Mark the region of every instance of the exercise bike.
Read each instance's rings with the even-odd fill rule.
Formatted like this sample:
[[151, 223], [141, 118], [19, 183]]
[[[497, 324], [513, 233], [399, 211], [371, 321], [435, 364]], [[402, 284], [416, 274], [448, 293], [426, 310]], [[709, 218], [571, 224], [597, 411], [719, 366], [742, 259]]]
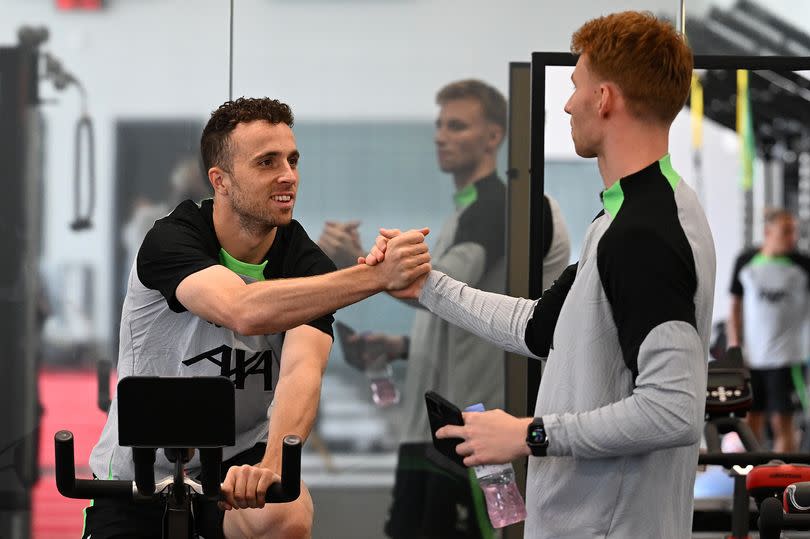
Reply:
[[[122, 378], [118, 385], [119, 445], [133, 448], [134, 480], [102, 480], [76, 479], [75, 472], [73, 434], [65, 429], [55, 434], [55, 474], [58, 491], [65, 497], [84, 499], [109, 498], [130, 500], [134, 503], [158, 499], [165, 505], [162, 534], [165, 539], [183, 539], [197, 537], [191, 503], [196, 499], [215, 501], [220, 499], [220, 470], [222, 463], [222, 447], [235, 445], [235, 404], [233, 383], [225, 377], [130, 377]], [[281, 480], [271, 485], [266, 494], [266, 503], [284, 503], [296, 500], [300, 496], [301, 438], [290, 434], [283, 439]], [[173, 475], [155, 481], [154, 466], [157, 449], [162, 449], [174, 468]], [[198, 481], [187, 476], [183, 468], [192, 457], [194, 448], [200, 451], [201, 472]]]

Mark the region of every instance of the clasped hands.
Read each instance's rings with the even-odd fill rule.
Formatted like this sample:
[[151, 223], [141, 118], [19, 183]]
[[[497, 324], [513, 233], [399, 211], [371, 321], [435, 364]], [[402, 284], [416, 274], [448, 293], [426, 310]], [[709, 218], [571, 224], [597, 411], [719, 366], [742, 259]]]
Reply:
[[[463, 412], [464, 426], [445, 426], [436, 432], [437, 438], [461, 438], [465, 440], [456, 447], [457, 453], [464, 457], [465, 466], [506, 463], [531, 454], [525, 441], [527, 428], [532, 418], [517, 418], [499, 409], [482, 412]], [[402, 232], [398, 229], [387, 229], [381, 228], [373, 246], [367, 256], [358, 258], [358, 264], [376, 265], [392, 257], [401, 257], [400, 251], [406, 237], [413, 241], [417, 240], [419, 234], [426, 235], [428, 230]], [[398, 290], [389, 290], [389, 294], [400, 299], [419, 299], [428, 271], [417, 277], [410, 285]]]
[[409, 282], [404, 274], [398, 275], [399, 279], [386, 289], [389, 294], [398, 299], [418, 299], [424, 283], [431, 268], [429, 263], [430, 257], [427, 246], [424, 242], [425, 237], [430, 233], [428, 228], [403, 232], [398, 229], [389, 229], [381, 228], [374, 244], [369, 253], [365, 256], [358, 257], [357, 263], [372, 266], [377, 266], [387, 260], [390, 265], [404, 269], [416, 267], [418, 271], [411, 271], [407, 276], [412, 278]]

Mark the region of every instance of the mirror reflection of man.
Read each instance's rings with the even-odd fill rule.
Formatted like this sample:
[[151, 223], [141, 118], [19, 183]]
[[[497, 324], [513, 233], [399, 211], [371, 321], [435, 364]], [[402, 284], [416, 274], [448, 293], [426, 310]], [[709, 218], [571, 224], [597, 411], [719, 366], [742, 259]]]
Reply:
[[796, 437], [793, 425], [794, 406], [791, 398], [796, 392], [801, 400], [805, 398], [803, 363], [803, 333], [810, 307], [810, 259], [796, 252], [797, 238], [796, 218], [787, 210], [773, 209], [766, 212], [763, 242], [761, 247], [743, 252], [736, 261], [731, 284], [731, 309], [727, 331], [729, 346], [745, 345], [746, 359], [751, 371], [754, 403], [746, 418], [755, 436], [762, 441], [766, 418], [773, 433], [773, 450], [779, 452], [791, 452], [796, 450]]
[[[469, 480], [465, 475], [454, 483], [423, 468], [418, 471], [406, 469], [405, 462], [426, 462], [424, 455], [431, 438], [424, 400], [425, 391], [434, 390], [456, 403], [483, 403], [488, 409], [504, 407], [504, 369], [498, 347], [419, 308], [409, 336], [374, 333], [357, 335], [366, 362], [375, 362], [382, 354], [389, 361], [404, 359], [408, 364], [399, 426], [402, 445], [392, 508], [386, 530], [391, 537], [476, 537], [484, 533], [476, 519], [483, 506], [474, 502]], [[440, 89], [435, 99], [439, 107], [434, 139], [439, 168], [453, 178], [455, 212], [444, 222], [432, 250], [432, 266], [482, 290], [504, 292], [505, 285], [506, 186], [497, 173], [497, 153], [504, 140], [507, 126], [507, 101], [498, 90], [482, 81], [469, 79], [453, 82]], [[569, 262], [570, 244], [557, 202], [545, 198], [546, 231], [550, 231], [545, 247], [544, 274], [549, 285], [564, 269]], [[318, 244], [338, 263], [364, 255], [357, 232], [358, 220], [350, 223], [327, 222]]]

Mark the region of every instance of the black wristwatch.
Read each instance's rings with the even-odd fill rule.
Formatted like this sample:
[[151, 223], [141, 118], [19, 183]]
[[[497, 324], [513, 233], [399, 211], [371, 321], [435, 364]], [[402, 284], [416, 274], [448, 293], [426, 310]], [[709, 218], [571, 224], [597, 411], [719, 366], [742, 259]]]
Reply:
[[533, 456], [541, 457], [547, 455], [547, 449], [549, 445], [549, 441], [542, 418], [534, 418], [527, 428], [526, 442]]

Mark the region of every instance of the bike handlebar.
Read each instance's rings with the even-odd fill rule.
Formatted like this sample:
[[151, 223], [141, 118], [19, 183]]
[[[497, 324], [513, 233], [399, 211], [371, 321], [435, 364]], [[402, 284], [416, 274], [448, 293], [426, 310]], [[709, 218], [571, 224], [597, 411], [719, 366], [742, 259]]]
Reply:
[[58, 490], [63, 496], [71, 498], [90, 499], [98, 497], [109, 498], [132, 498], [136, 492], [133, 481], [113, 480], [107, 480], [101, 481], [97, 480], [77, 479], [75, 475], [74, 448], [74, 440], [72, 432], [63, 430], [56, 433], [55, 438], [55, 477]]
[[[74, 446], [74, 438], [72, 432], [63, 430], [56, 433], [54, 438], [55, 448], [55, 477], [58, 490], [64, 497], [82, 499], [105, 498], [132, 499], [139, 494], [134, 481], [116, 480], [99, 480], [77, 479], [75, 475]], [[302, 441], [300, 437], [295, 435], [288, 435], [283, 439], [282, 454], [282, 469], [281, 480], [272, 484], [267, 490], [265, 503], [284, 503], [296, 500], [300, 494], [300, 480]], [[142, 494], [151, 495], [151, 492]]]
[[268, 488], [265, 501], [269, 503], [284, 503], [296, 500], [300, 494], [301, 461], [302, 441], [300, 437], [296, 435], [288, 435], [283, 438], [282, 455], [282, 472], [280, 482], [275, 482]]

